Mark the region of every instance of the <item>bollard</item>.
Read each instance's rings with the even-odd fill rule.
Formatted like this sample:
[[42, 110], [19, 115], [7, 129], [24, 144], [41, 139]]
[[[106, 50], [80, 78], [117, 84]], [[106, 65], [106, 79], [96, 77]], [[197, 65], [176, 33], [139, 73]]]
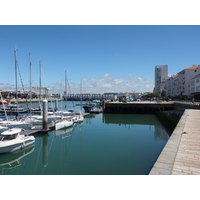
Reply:
[[43, 130], [48, 130], [48, 102], [45, 98], [45, 100], [43, 100]]

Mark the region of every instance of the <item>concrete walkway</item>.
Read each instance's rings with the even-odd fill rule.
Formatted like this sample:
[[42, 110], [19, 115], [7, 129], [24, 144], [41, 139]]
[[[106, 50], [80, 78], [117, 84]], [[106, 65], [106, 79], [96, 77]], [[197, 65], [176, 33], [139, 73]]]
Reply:
[[200, 110], [194, 110], [190, 109], [185, 111], [178, 124], [160, 155], [149, 174], [152, 175], [185, 175], [200, 174]]

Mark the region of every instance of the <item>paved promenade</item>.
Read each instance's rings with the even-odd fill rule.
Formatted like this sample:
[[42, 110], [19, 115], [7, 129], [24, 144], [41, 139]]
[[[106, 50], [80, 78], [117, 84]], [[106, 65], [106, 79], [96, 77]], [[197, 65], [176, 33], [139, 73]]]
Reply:
[[152, 175], [200, 175], [200, 110], [187, 109], [184, 113], [167, 143], [160, 155], [149, 174]]

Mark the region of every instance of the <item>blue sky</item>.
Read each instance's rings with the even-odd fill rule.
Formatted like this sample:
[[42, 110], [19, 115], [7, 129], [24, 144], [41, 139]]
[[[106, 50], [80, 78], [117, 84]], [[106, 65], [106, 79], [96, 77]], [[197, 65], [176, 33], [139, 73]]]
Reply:
[[[17, 58], [21, 75], [24, 85], [29, 85], [29, 53], [31, 53], [33, 81], [31, 85], [35, 86], [39, 84], [39, 61], [42, 60], [42, 85], [50, 87], [52, 93], [63, 91], [64, 77], [65, 70], [66, 70], [71, 92], [72, 93], [80, 93], [80, 79], [83, 86], [82, 93], [89, 93], [118, 92], [152, 92], [154, 85], [154, 69], [156, 65], [168, 65], [168, 70], [169, 74], [175, 74], [182, 70], [195, 64], [200, 64], [200, 26], [172, 26], [120, 25], [98, 25], [70, 26], [72, 25], [40, 26], [12, 26], [10, 25], [6, 26], [0, 25], [0, 65], [1, 69], [0, 88], [13, 87], [15, 82], [14, 71], [14, 50], [17, 49]], [[19, 87], [21, 85], [19, 80]]]

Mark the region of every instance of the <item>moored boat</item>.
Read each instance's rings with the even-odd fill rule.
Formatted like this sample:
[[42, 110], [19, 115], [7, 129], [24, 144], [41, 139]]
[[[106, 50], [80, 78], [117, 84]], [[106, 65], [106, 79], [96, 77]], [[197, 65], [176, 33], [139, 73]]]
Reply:
[[34, 136], [29, 136], [25, 134], [25, 130], [20, 128], [14, 128], [10, 129], [1, 133], [0, 140], [0, 153], [6, 153], [15, 151], [26, 147], [34, 143], [35, 141], [35, 140]]
[[5, 126], [1, 126], [0, 124], [0, 134], [8, 129], [9, 128]]
[[23, 113], [27, 113], [31, 112], [27, 109], [26, 111], [22, 106], [15, 104], [9, 104], [11, 105], [6, 105], [6, 107], [2, 107], [0, 110], [1, 113], [4, 113], [6, 111], [7, 114], [16, 114]]
[[5, 126], [9, 128], [18, 128], [25, 129], [29, 129], [29, 130], [34, 128], [31, 123], [24, 121], [24, 119], [20, 120], [4, 120], [0, 121], [0, 126]]
[[83, 115], [81, 114], [77, 114], [79, 115], [75, 115], [73, 118], [74, 123], [78, 123], [83, 121], [84, 119]]
[[5, 100], [0, 100], [0, 106], [1, 104], [4, 105], [2, 104], [6, 105], [11, 104]]
[[73, 125], [73, 121], [72, 120], [68, 120], [64, 119], [64, 120], [56, 122], [55, 123], [55, 130], [57, 130], [69, 127]]

